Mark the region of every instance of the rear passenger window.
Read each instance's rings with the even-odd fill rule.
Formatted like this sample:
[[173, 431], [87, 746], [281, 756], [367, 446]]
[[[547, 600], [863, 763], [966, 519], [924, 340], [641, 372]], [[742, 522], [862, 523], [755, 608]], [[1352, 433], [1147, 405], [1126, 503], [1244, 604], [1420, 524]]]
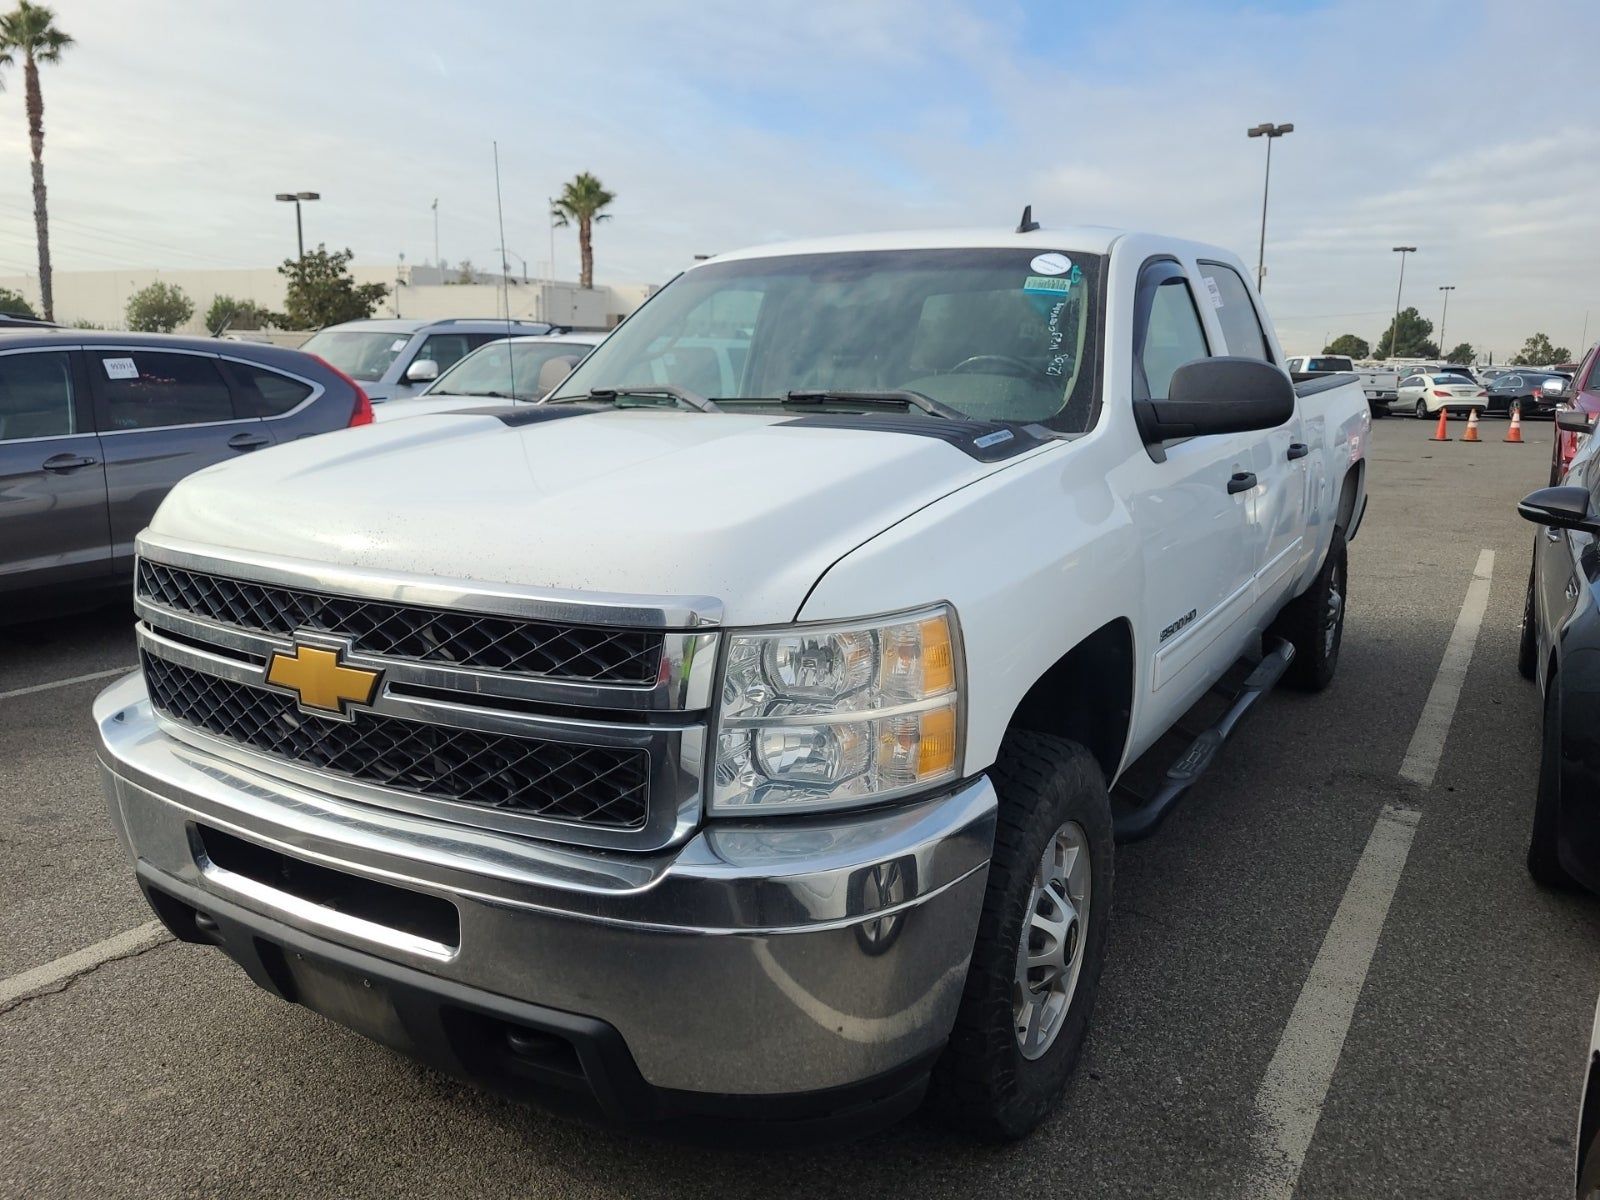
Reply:
[[[419, 349], [413, 361], [429, 360], [436, 363], [441, 373], [467, 354], [475, 345], [469, 344], [469, 336], [462, 334], [436, 334], [428, 337]], [[494, 335], [486, 335], [483, 341], [493, 340]]]
[[91, 355], [91, 366], [106, 402], [102, 432], [167, 427], [235, 420], [231, 394], [214, 360], [203, 356], [134, 350], [95, 351]]
[[1223, 332], [1229, 355], [1251, 357], [1267, 362], [1273, 362], [1263, 330], [1246, 286], [1235, 270], [1225, 265], [1212, 262], [1200, 262], [1199, 268]]
[[1205, 335], [1187, 283], [1181, 277], [1172, 277], [1160, 284], [1153, 295], [1144, 341], [1138, 356], [1149, 399], [1164, 399], [1168, 394], [1172, 376], [1179, 367], [1189, 362], [1209, 356]]
[[76, 432], [70, 358], [69, 354], [61, 352], [35, 352], [0, 356], [0, 442], [37, 438], [70, 436]]
[[313, 388], [308, 384], [259, 365], [230, 361], [225, 364], [238, 390], [240, 415], [248, 417], [273, 417], [282, 415], [296, 408], [312, 394]]

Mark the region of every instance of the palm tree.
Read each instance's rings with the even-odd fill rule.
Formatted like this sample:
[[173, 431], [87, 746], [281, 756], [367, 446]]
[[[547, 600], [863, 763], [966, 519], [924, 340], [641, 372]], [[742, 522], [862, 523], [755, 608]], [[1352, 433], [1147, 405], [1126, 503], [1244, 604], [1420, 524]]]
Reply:
[[573, 221], [577, 221], [580, 256], [580, 286], [585, 289], [593, 288], [592, 226], [594, 222], [607, 219], [611, 215], [602, 211], [615, 199], [615, 195], [604, 188], [598, 178], [584, 171], [564, 185], [560, 196], [552, 202], [552, 218], [557, 226], [566, 227]]
[[13, 65], [15, 55], [20, 54], [24, 63], [25, 101], [32, 156], [32, 177], [39, 264], [41, 306], [46, 320], [53, 320], [53, 292], [49, 250], [46, 193], [42, 162], [43, 136], [43, 104], [39, 80], [39, 63], [58, 63], [62, 51], [73, 44], [73, 39], [55, 26], [55, 15], [50, 8], [23, 0], [19, 1], [16, 9], [0, 18], [0, 68]]

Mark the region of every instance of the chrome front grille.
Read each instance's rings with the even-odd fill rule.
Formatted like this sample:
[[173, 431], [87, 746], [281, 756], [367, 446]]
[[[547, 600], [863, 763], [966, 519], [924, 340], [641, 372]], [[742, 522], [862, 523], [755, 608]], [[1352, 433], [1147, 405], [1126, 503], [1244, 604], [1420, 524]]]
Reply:
[[641, 829], [646, 821], [649, 790], [649, 756], [645, 750], [571, 745], [531, 738], [458, 729], [360, 711], [348, 722], [321, 718], [301, 712], [293, 699], [280, 693], [239, 684], [144, 653], [143, 668], [152, 704], [167, 717], [254, 750], [361, 782], [443, 800], [529, 816], [619, 830]]
[[[558, 593], [329, 567], [273, 557], [218, 553], [141, 534], [135, 600], [142, 665], [152, 706], [171, 737], [306, 791], [410, 814], [574, 844], [653, 851], [679, 842], [699, 825], [721, 608], [712, 600]], [[329, 703], [307, 664], [363, 685]]]
[[656, 680], [662, 660], [663, 636], [659, 631], [566, 626], [547, 622], [350, 597], [184, 569], [141, 558], [136, 575], [136, 596], [162, 607], [245, 630], [284, 636], [307, 630], [348, 638], [353, 650], [374, 655], [491, 671], [597, 683], [646, 684]]

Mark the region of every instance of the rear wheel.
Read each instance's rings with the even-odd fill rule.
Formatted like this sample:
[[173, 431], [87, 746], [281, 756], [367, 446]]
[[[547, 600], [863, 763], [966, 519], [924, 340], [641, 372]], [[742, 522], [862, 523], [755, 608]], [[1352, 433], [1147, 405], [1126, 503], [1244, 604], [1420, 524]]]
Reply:
[[1347, 598], [1347, 554], [1343, 530], [1336, 526], [1323, 564], [1311, 586], [1287, 605], [1275, 620], [1272, 630], [1293, 644], [1295, 655], [1285, 675], [1286, 682], [1300, 690], [1319, 691], [1326, 687], [1334, 676], [1340, 651]]
[[1014, 1140], [1033, 1130], [1057, 1105], [1081, 1050], [1098, 987], [1109, 926], [1113, 862], [1111, 817], [1104, 779], [1094, 756], [1077, 743], [1026, 731], [1009, 733], [990, 774], [1000, 795], [997, 831], [977, 935], [954, 1030], [935, 1072], [932, 1102], [939, 1115], [962, 1131], [992, 1141]]
[[1560, 795], [1560, 704], [1557, 678], [1553, 676], [1548, 680], [1543, 715], [1543, 730], [1540, 765], [1531, 833], [1527, 856], [1527, 870], [1536, 882], [1546, 887], [1566, 889], [1574, 887], [1576, 883], [1560, 862], [1557, 848]]

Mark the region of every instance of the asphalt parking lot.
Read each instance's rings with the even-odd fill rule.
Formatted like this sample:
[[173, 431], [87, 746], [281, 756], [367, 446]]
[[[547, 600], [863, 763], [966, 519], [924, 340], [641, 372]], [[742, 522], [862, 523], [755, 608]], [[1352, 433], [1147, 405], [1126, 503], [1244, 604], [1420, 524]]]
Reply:
[[[1156, 837], [1120, 851], [1111, 953], [1087, 1050], [1063, 1110], [1028, 1141], [1002, 1149], [979, 1147], [918, 1121], [854, 1144], [797, 1150], [710, 1151], [586, 1129], [456, 1084], [257, 989], [218, 952], [161, 941], [0, 1003], [0, 1187], [4, 1196], [361, 1195], [681, 1196], [1259, 1195], [1554, 1196], [1568, 1193], [1582, 1069], [1600, 977], [1599, 902], [1536, 889], [1522, 867], [1537, 763], [1535, 690], [1515, 673], [1515, 650], [1533, 528], [1515, 516], [1514, 501], [1546, 480], [1550, 425], [1530, 422], [1525, 447], [1502, 444], [1504, 421], [1484, 421], [1482, 444], [1431, 443], [1432, 422], [1387, 419], [1374, 424], [1369, 513], [1350, 554], [1351, 602], [1339, 677], [1323, 695], [1272, 695]], [[108, 673], [133, 662], [129, 617], [113, 610], [0, 632], [0, 985], [150, 920], [104, 817], [91, 746], [89, 703]], [[1475, 575], [1487, 578], [1487, 605], [1431, 785], [1400, 775]], [[1372, 940], [1361, 972], [1324, 948], [1366, 917]], [[1393, 900], [1362, 891], [1375, 839], [1386, 830]]]

